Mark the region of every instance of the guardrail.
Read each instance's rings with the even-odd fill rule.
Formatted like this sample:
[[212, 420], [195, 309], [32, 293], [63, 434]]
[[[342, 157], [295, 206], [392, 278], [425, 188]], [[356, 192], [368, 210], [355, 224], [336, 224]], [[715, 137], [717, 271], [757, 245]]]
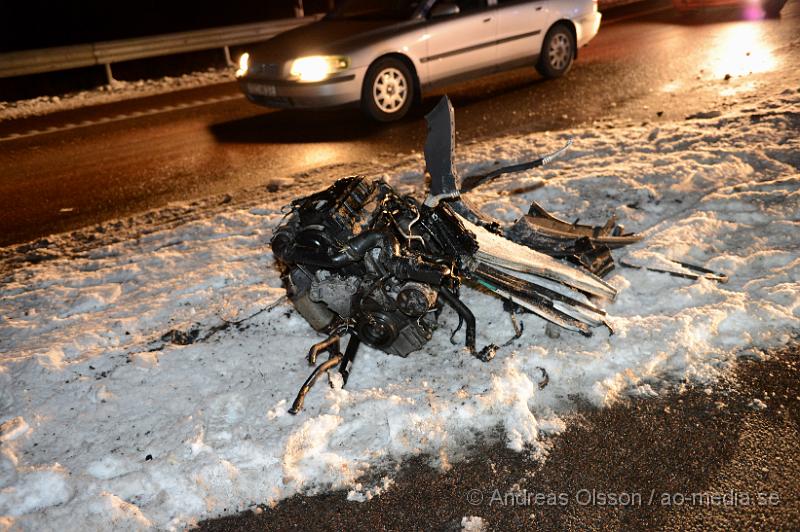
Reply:
[[228, 47], [264, 40], [284, 31], [318, 20], [321, 15], [307, 17], [277, 20], [187, 32], [70, 46], [5, 53], [0, 54], [0, 78], [65, 70], [75, 68], [104, 65], [109, 83], [113, 82], [112, 63], [196, 51], [223, 48], [227, 62], [232, 63]]

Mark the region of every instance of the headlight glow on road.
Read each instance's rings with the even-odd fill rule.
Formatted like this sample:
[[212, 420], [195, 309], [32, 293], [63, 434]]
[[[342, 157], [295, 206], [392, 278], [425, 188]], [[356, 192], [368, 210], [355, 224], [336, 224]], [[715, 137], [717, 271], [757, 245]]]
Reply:
[[290, 70], [290, 74], [302, 82], [310, 82], [321, 81], [331, 74], [345, 69], [349, 67], [349, 58], [340, 56], [310, 56], [298, 58], [293, 62]]
[[238, 68], [235, 73], [236, 78], [242, 77], [247, 74], [249, 67], [249, 61], [250, 55], [246, 52], [240, 56], [238, 63]]
[[775, 70], [778, 66], [778, 60], [768, 45], [764, 34], [765, 28], [745, 22], [727, 26], [718, 36], [716, 46], [706, 51], [709, 61], [709, 69], [716, 78], [721, 78], [726, 75], [735, 76], [742, 76], [754, 73], [761, 73]]

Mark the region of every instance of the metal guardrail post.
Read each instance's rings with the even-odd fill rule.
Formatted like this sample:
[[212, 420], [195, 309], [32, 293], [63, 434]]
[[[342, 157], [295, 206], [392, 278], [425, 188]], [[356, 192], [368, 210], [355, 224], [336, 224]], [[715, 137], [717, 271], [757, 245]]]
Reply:
[[110, 63], [105, 63], [104, 66], [108, 84], [111, 85], [116, 80], [114, 80], [112, 71]]

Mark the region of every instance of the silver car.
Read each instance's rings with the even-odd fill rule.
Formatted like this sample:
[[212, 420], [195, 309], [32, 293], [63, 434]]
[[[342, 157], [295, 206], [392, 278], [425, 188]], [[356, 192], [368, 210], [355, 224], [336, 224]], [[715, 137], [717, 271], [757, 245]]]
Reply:
[[375, 120], [387, 122], [402, 118], [426, 90], [443, 85], [525, 65], [533, 65], [544, 77], [553, 78], [565, 74], [570, 68], [579, 48], [596, 35], [601, 19], [596, 0], [422, 0], [346, 0], [333, 12], [317, 22], [282, 33], [242, 54], [236, 74], [241, 88], [251, 102], [271, 107], [288, 108], [314, 108], [360, 102], [362, 109]]

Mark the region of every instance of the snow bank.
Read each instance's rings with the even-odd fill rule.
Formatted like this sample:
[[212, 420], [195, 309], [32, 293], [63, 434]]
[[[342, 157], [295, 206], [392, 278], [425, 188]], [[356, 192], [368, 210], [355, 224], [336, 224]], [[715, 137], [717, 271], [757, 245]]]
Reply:
[[115, 80], [110, 84], [91, 89], [58, 96], [42, 96], [25, 100], [9, 101], [0, 101], [0, 121], [18, 119], [88, 106], [109, 103], [131, 98], [155, 95], [178, 90], [234, 81], [233, 69], [227, 68], [195, 72], [178, 76], [167, 76], [162, 78], [149, 80], [125, 81]]
[[[654, 396], [672, 382], [715, 380], [739, 351], [785, 344], [800, 326], [800, 120], [798, 91], [788, 91], [776, 97], [717, 117], [669, 124], [574, 131], [575, 148], [551, 167], [505, 178], [472, 194], [474, 200], [499, 219], [514, 220], [535, 200], [564, 218], [600, 223], [613, 212], [627, 228], [645, 233], [642, 243], [615, 254], [686, 260], [730, 275], [728, 284], [682, 279], [645, 271], [618, 269], [609, 278], [621, 294], [606, 306], [615, 335], [599, 329], [591, 339], [565, 332], [557, 340], [546, 336], [543, 321], [526, 314], [524, 336], [484, 364], [447, 340], [457, 316], [445, 312], [443, 325], [426, 348], [404, 360], [362, 347], [346, 390], [320, 382], [307, 398], [305, 410], [295, 418], [285, 412], [309, 371], [303, 355], [320, 338], [287, 303], [267, 241], [282, 215], [278, 204], [227, 208], [201, 219], [111, 244], [109, 234], [96, 234], [97, 245], [61, 251], [60, 258], [22, 267], [6, 264], [0, 308], [0, 523], [40, 530], [55, 522], [65, 531], [92, 528], [180, 528], [204, 517], [233, 513], [259, 503], [335, 488], [348, 489], [352, 500], [364, 500], [392, 487], [390, 477], [366, 489], [357, 483], [365, 472], [419, 453], [430, 453], [444, 468], [481, 435], [501, 433], [511, 448], [541, 454], [543, 435], [559, 431], [576, 395], [603, 406], [623, 395]], [[517, 162], [562, 145], [565, 133], [499, 139], [460, 147], [459, 167], [466, 173]], [[465, 302], [477, 312], [479, 344], [506, 342], [513, 330], [499, 300], [467, 289]], [[422, 192], [420, 155], [404, 158], [385, 176], [402, 190]], [[545, 371], [550, 383], [540, 389]]]

